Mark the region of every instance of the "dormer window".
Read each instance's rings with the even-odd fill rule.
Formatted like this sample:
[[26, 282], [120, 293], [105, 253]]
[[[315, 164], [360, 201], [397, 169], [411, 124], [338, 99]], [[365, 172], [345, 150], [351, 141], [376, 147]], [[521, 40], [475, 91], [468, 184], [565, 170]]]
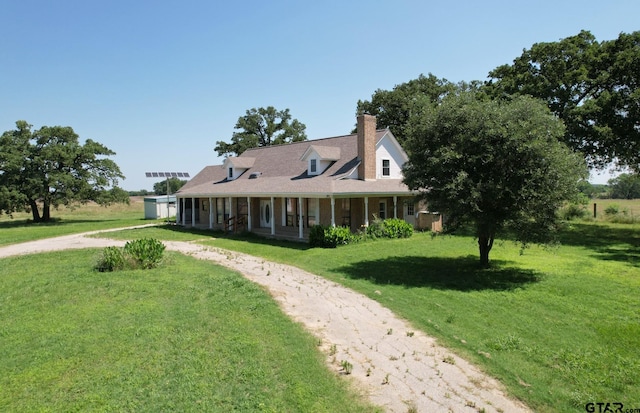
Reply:
[[253, 166], [255, 158], [245, 157], [229, 157], [224, 161], [223, 166], [227, 171], [227, 180], [229, 181], [237, 179]]
[[307, 162], [307, 174], [312, 176], [321, 174], [336, 161], [340, 159], [340, 148], [336, 147], [330, 147], [310, 145], [299, 160]]
[[383, 159], [382, 162], [382, 176], [387, 177], [391, 176], [390, 175], [390, 160], [386, 159]]

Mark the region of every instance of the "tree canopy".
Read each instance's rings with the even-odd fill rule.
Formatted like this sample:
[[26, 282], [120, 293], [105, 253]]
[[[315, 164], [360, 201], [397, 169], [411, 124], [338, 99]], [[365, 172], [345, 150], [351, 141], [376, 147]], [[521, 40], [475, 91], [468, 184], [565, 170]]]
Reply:
[[[185, 180], [181, 180], [176, 177], [172, 177], [168, 178], [169, 188], [170, 193], [172, 194], [176, 192], [189, 181]], [[167, 178], [163, 181], [156, 182], [153, 186], [153, 190], [156, 195], [167, 195]]]
[[429, 72], [428, 76], [421, 75], [416, 79], [397, 85], [391, 90], [378, 89], [373, 94], [370, 101], [359, 100], [357, 104], [357, 116], [364, 113], [376, 116], [377, 120], [377, 127], [382, 128], [388, 127], [401, 145], [406, 141], [408, 123], [412, 115], [420, 111], [425, 105], [433, 106], [441, 102], [444, 97], [458, 90], [471, 88], [475, 84], [454, 84], [445, 79], [440, 79]]
[[[115, 162], [106, 157], [116, 154], [100, 143], [87, 139], [83, 145], [79, 143], [79, 138], [72, 128], [59, 126], [50, 127], [46, 126], [34, 131], [26, 121], [16, 121], [16, 130], [5, 131], [0, 138], [0, 211], [9, 214], [18, 211], [30, 211], [35, 222], [50, 220], [50, 207], [93, 201], [103, 205], [115, 202], [128, 202], [128, 194], [117, 186], [118, 180], [125, 178]], [[39, 210], [39, 202], [42, 206], [42, 215]]]
[[496, 235], [502, 231], [509, 231], [520, 242], [542, 242], [549, 239], [557, 222], [556, 212], [562, 202], [577, 192], [577, 182], [588, 175], [584, 160], [559, 141], [565, 131], [563, 125], [539, 100], [523, 97], [501, 101], [482, 100], [474, 93], [465, 92], [445, 97], [439, 106], [426, 106], [421, 113], [412, 116], [407, 144], [409, 148], [409, 160], [403, 168], [404, 181], [411, 189], [419, 191], [420, 197], [427, 200], [430, 209], [444, 213], [448, 231], [468, 224], [474, 228], [478, 240], [481, 265], [488, 265], [490, 252]]
[[609, 180], [608, 184], [610, 187], [610, 197], [618, 199], [636, 199], [640, 198], [640, 175], [624, 173], [616, 177]]
[[567, 127], [562, 140], [576, 150], [581, 151], [592, 166], [601, 167], [612, 162], [638, 170], [640, 166], [640, 30], [629, 34], [621, 33], [616, 40], [598, 42], [590, 32], [584, 31], [556, 42], [537, 43], [517, 57], [511, 65], [502, 65], [490, 72], [486, 90], [495, 97], [509, 97], [513, 95], [529, 95], [544, 100], [553, 113], [562, 119]]
[[213, 149], [221, 156], [238, 156], [249, 148], [268, 146], [303, 141], [307, 139], [305, 131], [306, 126], [296, 119], [292, 119], [289, 109], [279, 111], [270, 105], [268, 108], [254, 108], [247, 110], [245, 115], [240, 117], [237, 122], [234, 129], [239, 131], [232, 134], [231, 143], [220, 141], [216, 141], [217, 146]]

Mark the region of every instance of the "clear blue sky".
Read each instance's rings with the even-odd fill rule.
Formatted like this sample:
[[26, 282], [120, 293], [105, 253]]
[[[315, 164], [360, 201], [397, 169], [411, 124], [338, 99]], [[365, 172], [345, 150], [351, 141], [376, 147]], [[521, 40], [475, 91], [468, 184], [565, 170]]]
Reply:
[[187, 171], [193, 176], [205, 166], [222, 162], [213, 149], [217, 140], [230, 140], [236, 121], [247, 109], [271, 105], [279, 109], [289, 108], [293, 117], [306, 124], [309, 139], [348, 134], [354, 126], [357, 100], [370, 98], [375, 89], [386, 89], [428, 73], [453, 81], [484, 80], [491, 69], [512, 60], [536, 42], [555, 41], [588, 29], [600, 40], [615, 39], [619, 33], [639, 30], [640, 2], [636, 0], [565, 0], [522, 2], [516, 0], [454, 1], [348, 1], [185, 1], [0, 0], [0, 132], [13, 129], [17, 120], [24, 119], [35, 127], [60, 125], [73, 127], [83, 141], [90, 137], [118, 153], [113, 158], [127, 177], [119, 185], [128, 190], [151, 189], [156, 181], [143, 175], [147, 171]]

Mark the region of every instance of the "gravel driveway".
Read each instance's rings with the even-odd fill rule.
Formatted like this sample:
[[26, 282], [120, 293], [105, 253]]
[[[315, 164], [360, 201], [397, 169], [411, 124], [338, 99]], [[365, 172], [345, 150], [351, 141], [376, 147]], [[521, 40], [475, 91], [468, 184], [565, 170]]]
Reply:
[[[500, 383], [484, 374], [476, 367], [437, 344], [436, 340], [413, 327], [373, 300], [333, 282], [291, 266], [269, 262], [253, 256], [187, 242], [163, 241], [167, 249], [219, 264], [238, 271], [251, 280], [265, 287], [279, 304], [284, 312], [320, 339], [330, 368], [343, 375], [341, 361], [345, 360], [353, 365], [352, 374], [344, 376], [353, 382], [375, 404], [383, 407], [387, 412], [406, 412], [413, 408], [418, 412], [471, 412], [478, 411], [495, 412], [529, 412], [523, 404], [506, 396]], [[77, 248], [95, 248], [124, 245], [125, 241], [86, 237], [87, 233], [59, 237], [0, 247], [0, 257]]]

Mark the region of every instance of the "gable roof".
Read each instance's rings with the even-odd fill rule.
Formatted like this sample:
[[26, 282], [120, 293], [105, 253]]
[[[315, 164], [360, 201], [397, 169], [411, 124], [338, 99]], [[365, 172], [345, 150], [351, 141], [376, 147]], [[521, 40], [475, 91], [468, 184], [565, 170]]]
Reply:
[[[361, 195], [390, 194], [407, 195], [411, 191], [398, 179], [391, 179], [368, 181], [346, 178], [351, 175], [360, 162], [357, 151], [357, 134], [352, 134], [335, 137], [248, 149], [232, 161], [234, 166], [242, 164], [250, 167], [242, 176], [229, 181], [223, 165], [207, 166], [177, 192], [180, 196], [207, 197], [246, 196], [293, 196], [310, 197], [357, 194]], [[310, 150], [314, 150], [322, 157], [333, 162], [320, 175], [307, 175], [307, 163], [303, 158]], [[375, 139], [376, 143], [386, 136], [396, 141], [389, 129], [376, 131]], [[261, 173], [256, 177], [250, 178], [256, 172]]]

